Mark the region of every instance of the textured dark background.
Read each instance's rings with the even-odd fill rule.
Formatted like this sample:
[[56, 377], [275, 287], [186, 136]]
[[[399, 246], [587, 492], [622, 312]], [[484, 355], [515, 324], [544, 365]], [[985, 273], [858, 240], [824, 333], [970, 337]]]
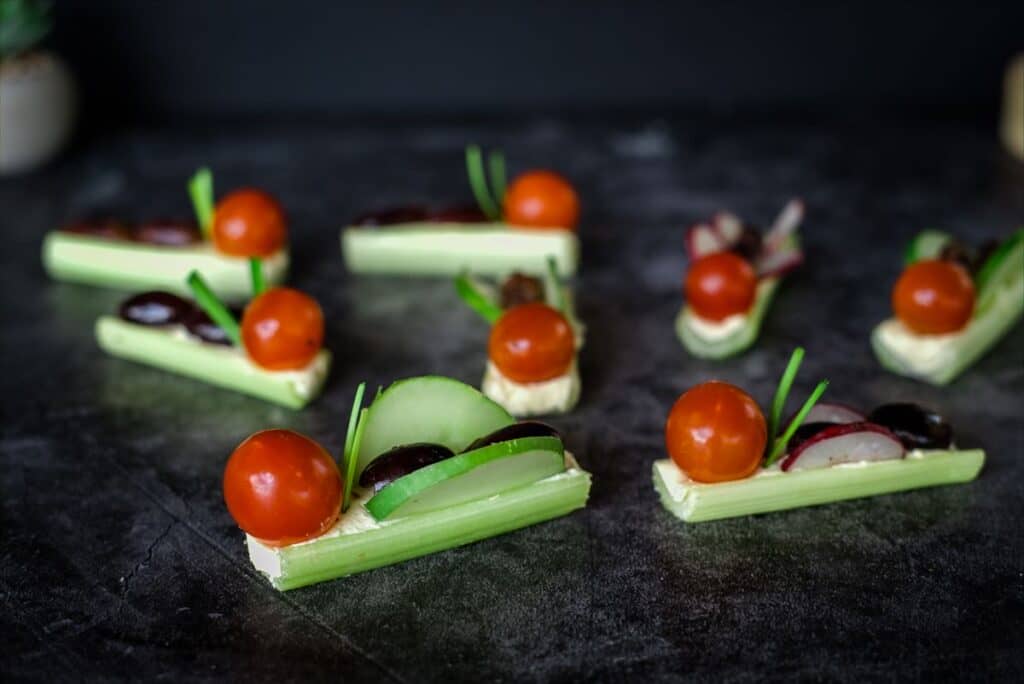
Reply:
[[[1001, 68], [1020, 42], [1021, 4], [863, 3], [807, 9], [796, 3], [522, 3], [484, 10], [474, 4], [254, 2], [135, 2], [60, 0], [55, 44], [79, 71], [86, 131], [69, 154], [43, 172], [0, 180], [0, 398], [0, 680], [113, 680], [576, 681], [784, 680], [1024, 680], [1024, 335], [1020, 326], [952, 387], [939, 389], [883, 373], [870, 354], [866, 335], [888, 312], [888, 295], [906, 241], [922, 227], [945, 227], [971, 240], [1005, 234], [1024, 222], [1024, 166], [999, 151], [993, 125]], [[590, 334], [581, 358], [585, 392], [577, 412], [553, 421], [595, 479], [589, 507], [563, 519], [433, 556], [280, 596], [253, 572], [220, 495], [220, 474], [230, 450], [252, 431], [278, 425], [303, 431], [338, 452], [353, 387], [428, 372], [479, 381], [487, 330], [442, 281], [349, 277], [338, 253], [338, 230], [347, 218], [373, 206], [466, 197], [460, 150], [470, 141], [505, 149], [513, 171], [548, 165], [568, 174], [583, 196], [584, 263], [575, 287]], [[117, 293], [48, 282], [38, 262], [42, 234], [64, 220], [103, 207], [133, 218], [188, 214], [184, 180], [200, 163], [213, 166], [220, 188], [256, 183], [278, 195], [292, 216], [295, 285], [313, 293], [325, 308], [336, 364], [323, 397], [300, 414], [105, 356], [95, 347], [91, 324], [121, 300]], [[766, 402], [792, 347], [809, 349], [797, 393], [827, 375], [831, 397], [864, 407], [901, 398], [930, 404], [952, 419], [963, 445], [985, 447], [989, 462], [976, 483], [688, 527], [661, 510], [650, 483], [650, 463], [663, 455], [662, 424], [670, 403], [686, 387], [713, 376], [738, 383]], [[797, 193], [807, 198], [807, 265], [783, 286], [754, 351], [716, 365], [687, 358], [671, 331], [683, 273], [682, 228], [722, 207], [763, 223]]]

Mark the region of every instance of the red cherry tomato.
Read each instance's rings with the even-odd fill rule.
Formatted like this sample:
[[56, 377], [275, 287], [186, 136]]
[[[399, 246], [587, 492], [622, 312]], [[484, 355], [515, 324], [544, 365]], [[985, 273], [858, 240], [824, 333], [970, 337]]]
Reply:
[[216, 249], [225, 254], [242, 257], [264, 257], [274, 254], [285, 244], [287, 237], [285, 215], [279, 204], [267, 193], [253, 189], [242, 189], [227, 195], [216, 205], [212, 229], [212, 236]]
[[906, 268], [898, 280], [892, 292], [892, 306], [897, 317], [911, 330], [920, 334], [940, 334], [954, 332], [966, 326], [972, 315], [975, 302], [975, 289], [970, 277], [963, 267], [953, 262], [941, 260], [927, 260], [917, 262]]
[[508, 223], [519, 227], [544, 229], [559, 228], [572, 230], [576, 228], [580, 210], [578, 196], [569, 182], [558, 174], [548, 171], [532, 171], [519, 176], [507, 189], [503, 202], [505, 219]]
[[324, 334], [324, 323], [322, 311], [314, 299], [298, 290], [284, 287], [270, 289], [251, 301], [245, 309], [242, 320], [241, 331], [243, 344], [249, 356], [257, 365], [270, 370], [285, 370], [303, 368], [314, 358], [322, 346]]
[[300, 434], [288, 430], [272, 429], [253, 434], [238, 446], [229, 459], [224, 472], [223, 492], [228, 511], [242, 530], [270, 545], [278, 546], [290, 544], [317, 536], [328, 530], [338, 518], [342, 500], [342, 480], [336, 463], [318, 443]]
[[763, 458], [767, 441], [767, 428], [764, 416], [755, 401], [744, 391], [728, 383], [711, 381], [692, 387], [676, 401], [669, 414], [665, 430], [666, 447], [675, 464], [692, 479], [701, 482], [716, 482], [740, 479], [750, 476], [758, 467]]
[[563, 315], [556, 310], [542, 303], [531, 303], [514, 307], [505, 312], [492, 329], [489, 341], [489, 357], [502, 374], [516, 382], [524, 383], [545, 381], [562, 375], [568, 371], [575, 355], [575, 336], [570, 324]]
[[722, 251], [697, 259], [691, 266], [685, 278], [685, 294], [687, 302], [693, 311], [702, 318], [714, 321], [720, 321], [732, 315], [746, 313], [753, 305], [756, 297], [757, 279], [754, 269], [746, 260], [734, 253]]

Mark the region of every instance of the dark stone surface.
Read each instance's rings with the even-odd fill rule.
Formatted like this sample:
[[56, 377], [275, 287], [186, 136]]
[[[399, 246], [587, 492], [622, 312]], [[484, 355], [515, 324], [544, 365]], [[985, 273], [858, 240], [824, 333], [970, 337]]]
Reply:
[[[921, 679], [1020, 680], [1024, 675], [1024, 328], [1019, 327], [951, 388], [933, 388], [881, 372], [868, 351], [867, 332], [885, 315], [903, 244], [922, 227], [945, 226], [972, 240], [1005, 233], [1024, 222], [1024, 167], [1002, 156], [989, 130], [963, 125], [895, 123], [883, 126], [633, 122], [574, 126], [545, 121], [477, 127], [317, 128], [138, 132], [91, 144], [53, 170], [0, 183], [3, 420], [0, 447], [0, 627], [4, 642], [0, 665], [5, 679], [58, 680], [89, 678], [286, 680], [603, 680]], [[479, 381], [487, 331], [444, 281], [349, 277], [338, 253], [338, 229], [350, 216], [382, 205], [464, 199], [460, 149], [469, 140], [504, 147], [514, 169], [553, 165], [574, 179], [585, 201], [579, 305], [591, 332], [582, 356], [584, 398], [574, 415], [551, 420], [596, 479], [589, 508], [563, 519], [434, 556], [280, 595], [249, 568], [241, 538], [222, 504], [219, 479], [227, 454], [248, 433], [271, 426], [294, 427], [338, 451], [354, 386], [428, 372]], [[325, 307], [336, 364], [323, 398], [298, 414], [101, 354], [91, 335], [95, 316], [114, 310], [122, 294], [47, 282], [37, 258], [42, 232], [82, 213], [119, 208], [130, 219], [189, 214], [183, 180], [200, 163], [212, 164], [221, 190], [244, 183], [264, 185], [289, 208], [294, 234], [295, 284], [313, 293]], [[809, 352], [796, 389], [806, 392], [823, 375], [832, 379], [831, 397], [866, 409], [884, 401], [917, 400], [949, 416], [963, 445], [985, 447], [988, 463], [977, 483], [688, 527], [661, 510], [650, 483], [650, 463], [663, 455], [662, 424], [669, 405], [684, 388], [713, 376], [741, 384], [765, 403], [791, 349], [801, 343]], [[806, 197], [809, 264], [783, 286], [756, 350], [719, 365], [689, 359], [673, 337], [672, 319], [680, 303], [683, 227], [724, 207], [764, 224], [793, 193]]]

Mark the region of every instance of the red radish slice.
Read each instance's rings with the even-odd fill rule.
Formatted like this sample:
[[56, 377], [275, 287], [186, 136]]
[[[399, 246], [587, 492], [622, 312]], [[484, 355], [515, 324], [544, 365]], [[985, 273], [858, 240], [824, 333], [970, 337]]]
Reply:
[[720, 239], [717, 232], [709, 224], [701, 223], [690, 227], [686, 234], [686, 246], [690, 260], [694, 261], [705, 256], [722, 251], [728, 248]]
[[866, 416], [853, 408], [843, 404], [820, 402], [814, 405], [803, 421], [805, 423], [825, 422], [843, 424], [862, 422], [866, 422]]
[[868, 462], [901, 459], [905, 454], [905, 449], [898, 437], [886, 428], [867, 422], [859, 422], [833, 426], [821, 431], [800, 445], [784, 458], [781, 464], [782, 471], [822, 468], [844, 463]]
[[774, 252], [783, 248], [787, 237], [794, 233], [802, 222], [805, 214], [805, 205], [801, 199], [795, 198], [788, 202], [777, 217], [771, 228], [765, 236], [764, 246], [765, 252]]
[[718, 235], [721, 243], [727, 248], [732, 248], [741, 238], [743, 231], [743, 223], [736, 215], [726, 211], [719, 211], [713, 217], [712, 222], [712, 226]]

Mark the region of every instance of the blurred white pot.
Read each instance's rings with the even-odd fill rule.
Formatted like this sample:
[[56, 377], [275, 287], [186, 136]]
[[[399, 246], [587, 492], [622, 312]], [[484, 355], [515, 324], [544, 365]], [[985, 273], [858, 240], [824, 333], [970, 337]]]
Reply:
[[53, 53], [38, 51], [0, 62], [0, 174], [16, 173], [34, 168], [51, 159], [61, 148], [68, 138], [73, 125], [75, 104], [74, 86], [70, 72], [61, 60]]

